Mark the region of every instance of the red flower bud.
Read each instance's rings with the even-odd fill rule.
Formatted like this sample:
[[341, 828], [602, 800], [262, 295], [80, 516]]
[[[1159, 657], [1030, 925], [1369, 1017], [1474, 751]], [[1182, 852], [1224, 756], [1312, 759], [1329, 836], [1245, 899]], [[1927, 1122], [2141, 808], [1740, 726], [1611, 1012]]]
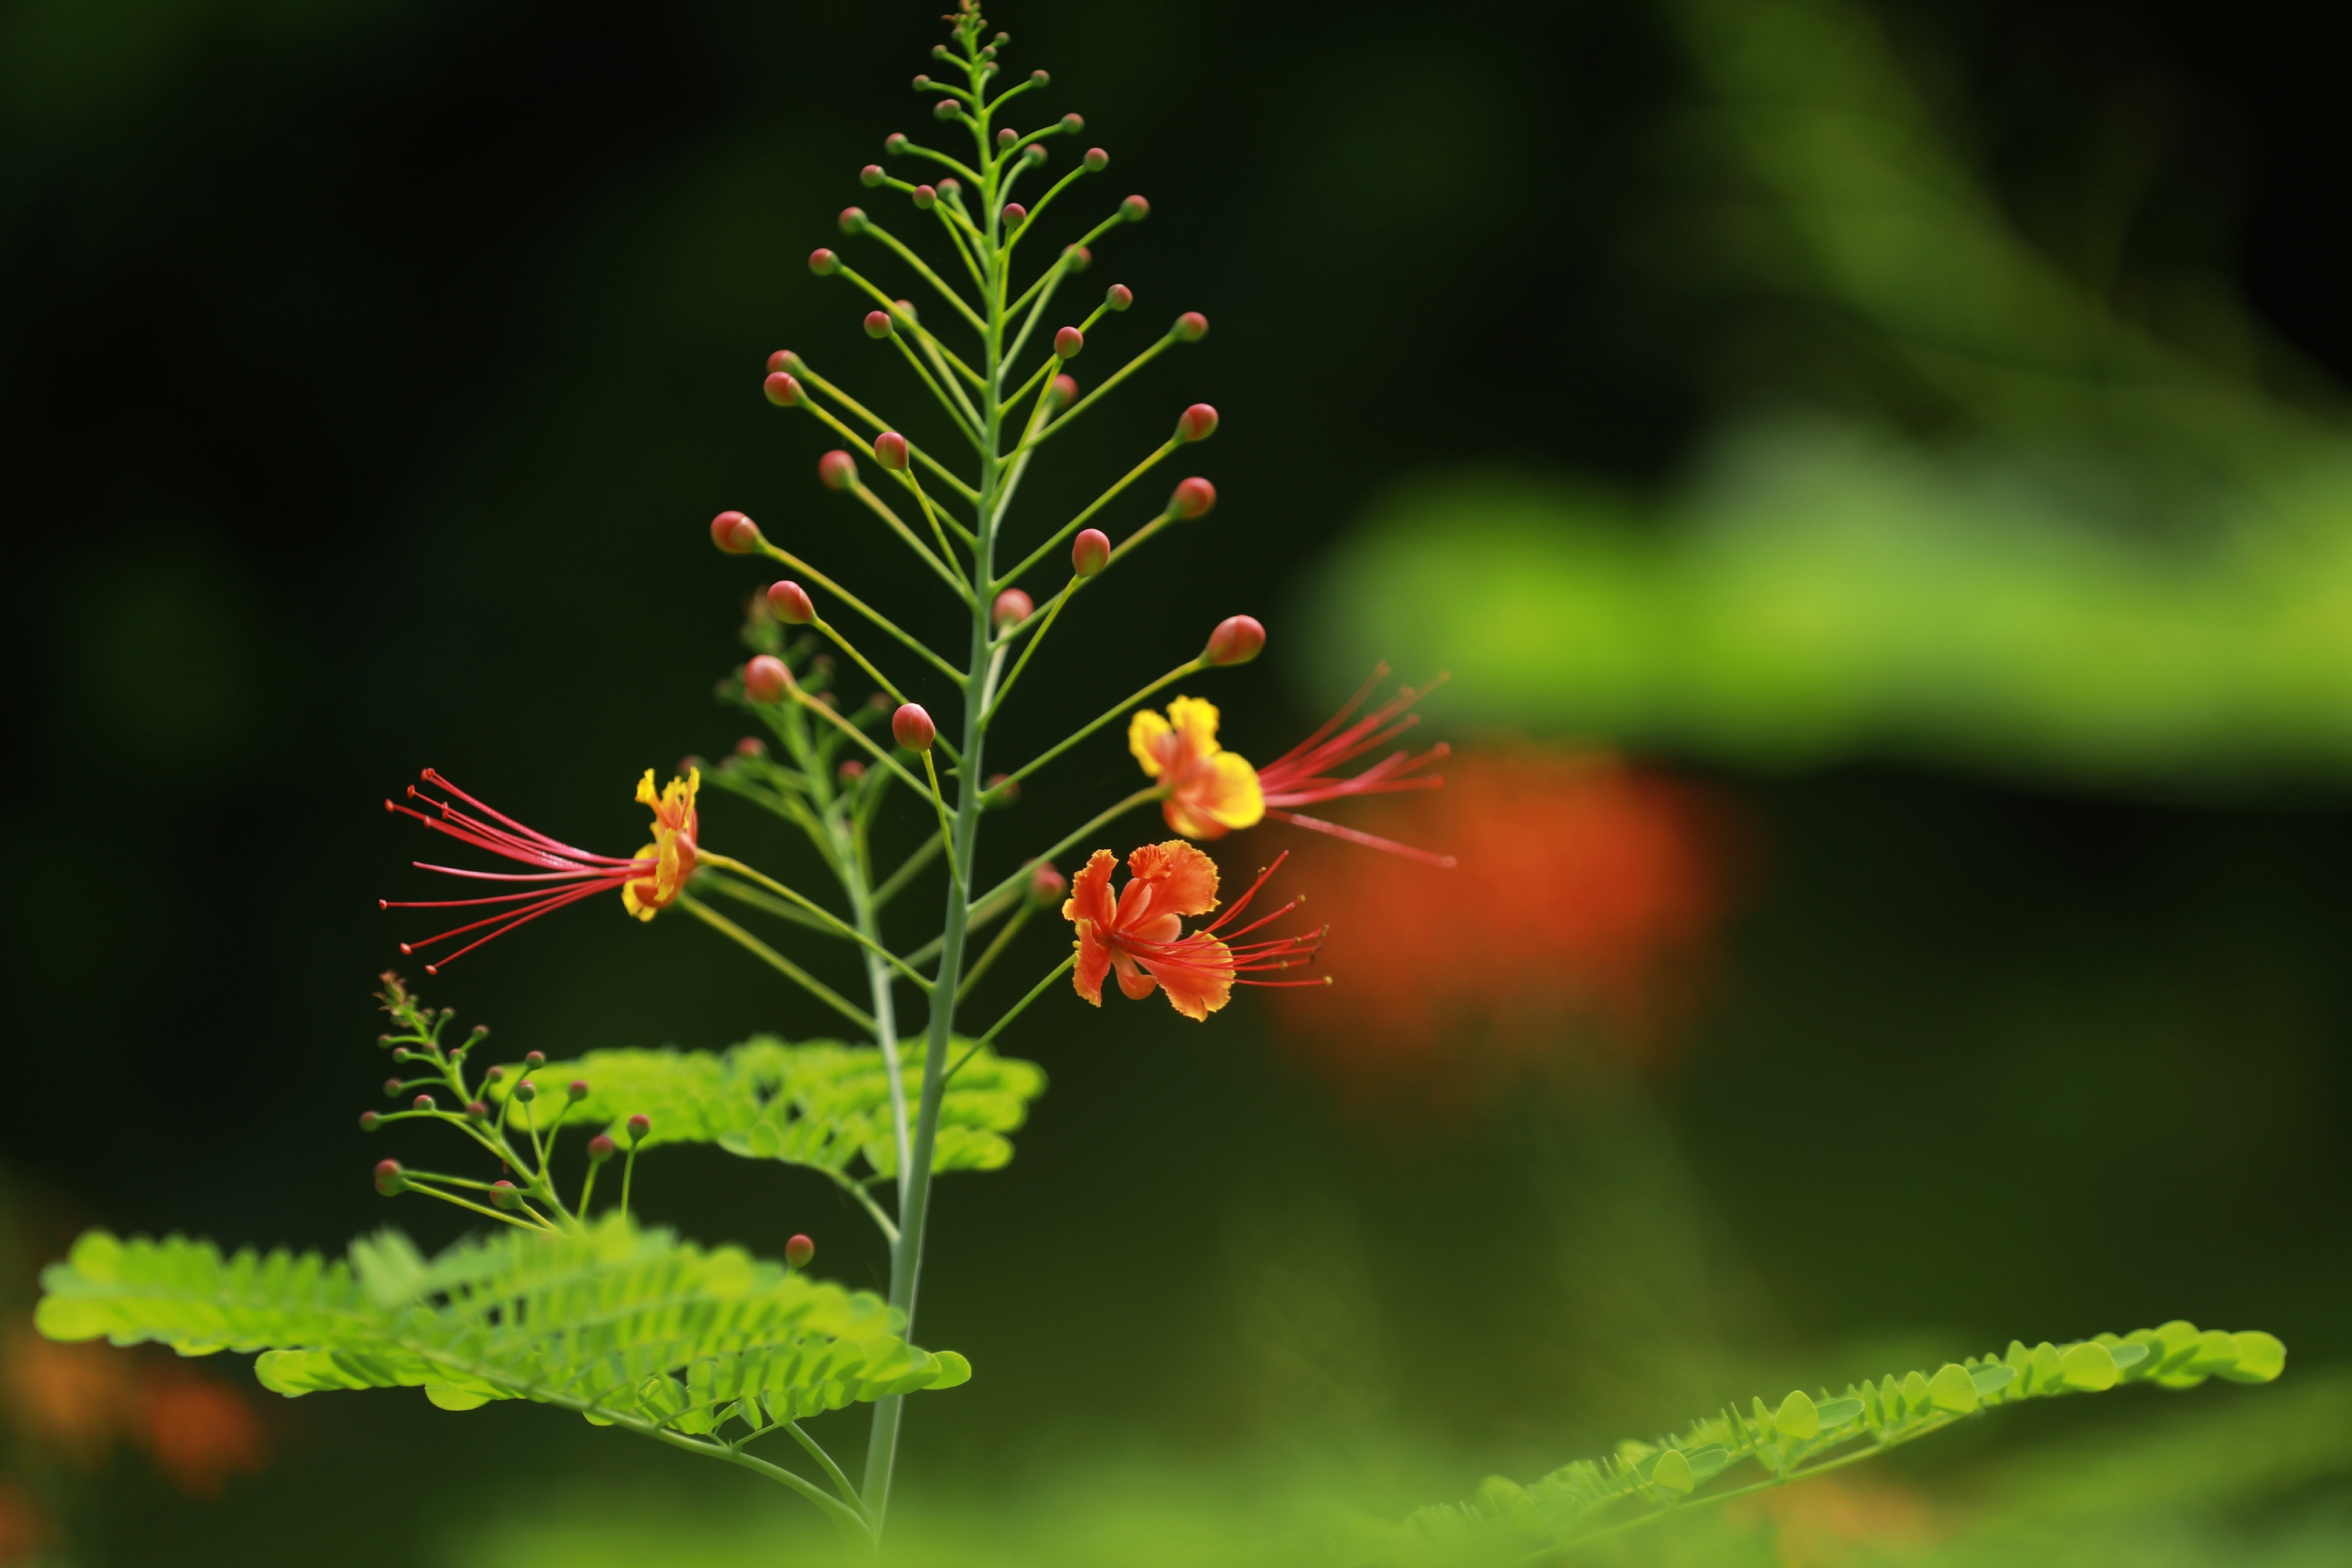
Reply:
[[1018, 781], [1011, 778], [1009, 774], [1001, 772], [989, 776], [985, 783], [982, 802], [983, 808], [1012, 805], [1019, 799], [1021, 789]]
[[809, 266], [812, 272], [819, 276], [830, 276], [837, 270], [838, 259], [835, 252], [827, 248], [821, 247], [812, 252], [809, 260]]
[[1002, 150], [1008, 147], [1018, 139], [1018, 132], [1011, 127], [999, 128], [996, 136], [997, 146]]
[[803, 1234], [795, 1234], [788, 1239], [784, 1248], [786, 1262], [793, 1268], [804, 1268], [812, 1259], [815, 1249], [812, 1238]]
[[[912, 89], [917, 91], [928, 90], [933, 79], [927, 74], [919, 74], [912, 79]], [[934, 49], [935, 55], [939, 54], [940, 50]]]
[[651, 1124], [649, 1117], [641, 1112], [630, 1116], [626, 1122], [626, 1130], [633, 1144], [639, 1143], [649, 1134]]
[[942, 99], [935, 104], [933, 112], [936, 119], [945, 121], [955, 118], [961, 108], [955, 99]]
[[1204, 478], [1193, 477], [1181, 481], [1171, 495], [1168, 510], [1172, 516], [1185, 520], [1197, 519], [1212, 510], [1217, 499], [1213, 485]]
[[937, 183], [937, 189], [942, 193], [953, 193], [960, 192], [961, 188], [960, 180], [951, 175], [941, 178]]
[[746, 696], [755, 703], [772, 703], [781, 700], [789, 683], [789, 673], [782, 662], [772, 656], [760, 655], [752, 658], [746, 666], [743, 680]]
[[891, 313], [879, 310], [868, 312], [864, 321], [864, 329], [869, 338], [879, 340], [890, 336], [893, 329]]
[[1050, 75], [1046, 70], [1040, 68], [1032, 71], [1030, 79], [1032, 84], [1041, 89], [1050, 85]]
[[1006, 203], [1002, 210], [1004, 226], [1009, 230], [1019, 227], [1025, 220], [1028, 210], [1019, 203]]
[[380, 1124], [381, 1117], [376, 1111], [371, 1110], [361, 1113], [359, 1120], [359, 1125], [363, 1131], [373, 1131]]
[[589, 1139], [586, 1148], [587, 1156], [593, 1164], [600, 1164], [609, 1160], [616, 1152], [616, 1145], [610, 1136], [601, 1132]]
[[789, 625], [807, 625], [814, 621], [815, 615], [810, 596], [798, 584], [788, 580], [774, 583], [768, 591], [767, 598], [770, 608], [776, 619]]
[[759, 530], [752, 521], [740, 511], [727, 510], [716, 515], [710, 525], [710, 535], [718, 548], [728, 553], [747, 553], [756, 548], [760, 539]]
[[518, 1082], [511, 1092], [513, 1100], [527, 1105], [534, 1101], [538, 1094], [537, 1087], [534, 1081], [526, 1079]]
[[1123, 200], [1119, 208], [1120, 215], [1130, 222], [1141, 221], [1150, 216], [1150, 205], [1147, 200], [1139, 195], [1131, 195]]
[[386, 1079], [383, 1089], [386, 1099], [396, 1099], [404, 1086], [400, 1079], [394, 1078]]
[[489, 1194], [496, 1207], [509, 1211], [520, 1209], [521, 1205], [521, 1196], [511, 1181], [503, 1178], [491, 1183]]
[[1072, 559], [1074, 573], [1082, 577], [1090, 577], [1100, 574], [1108, 563], [1112, 547], [1107, 535], [1098, 530], [1089, 528], [1081, 531], [1073, 542]]
[[845, 760], [839, 766], [836, 772], [837, 780], [844, 785], [853, 785], [864, 777], [867, 766], [860, 760], [853, 758]]
[[860, 207], [851, 206], [842, 210], [837, 221], [841, 231], [846, 235], [853, 235], [862, 231], [866, 223], [866, 216]]
[[[909, 139], [903, 133], [893, 132], [886, 140], [886, 153], [892, 155], [899, 155], [905, 153], [909, 144]], [[918, 78], [918, 83], [921, 84], [925, 83], [925, 79]], [[917, 90], [920, 90], [922, 86], [919, 85]]]
[[1204, 315], [1196, 311], [1188, 311], [1180, 316], [1171, 330], [1171, 335], [1179, 342], [1195, 342], [1204, 336], [1208, 329], [1208, 321]]
[[903, 436], [896, 432], [885, 431], [873, 437], [873, 452], [876, 459], [882, 468], [894, 471], [903, 471], [909, 466], [908, 444]]
[[405, 1190], [403, 1167], [397, 1160], [386, 1158], [375, 1165], [373, 1174], [374, 1185], [379, 1194], [387, 1196], [394, 1195]]
[[412, 1102], [412, 1110], [425, 1111], [436, 1109], [436, 1103], [435, 1097], [428, 1093], [421, 1093], [415, 1097]]
[[494, 1065], [488, 1068], [485, 1076], [487, 1083], [496, 1083], [502, 1080], [505, 1076], [505, 1068], [501, 1066]]
[[901, 706], [894, 712], [891, 721], [892, 733], [898, 744], [911, 752], [929, 752], [936, 739], [936, 727], [927, 711], [918, 704], [908, 703]]
[[1065, 374], [1054, 377], [1049, 385], [1049, 404], [1056, 411], [1069, 406], [1076, 400], [1079, 389], [1075, 378]]
[[587, 1098], [590, 1092], [590, 1085], [583, 1080], [575, 1079], [567, 1084], [567, 1094], [570, 1100], [576, 1103]]
[[801, 385], [792, 374], [779, 372], [770, 374], [764, 378], [763, 391], [768, 400], [778, 406], [791, 406], [802, 402], [803, 395]]
[[1091, 252], [1087, 247], [1075, 244], [1066, 247], [1063, 253], [1063, 264], [1067, 271], [1076, 272], [1086, 270], [1091, 264]]
[[1065, 360], [1074, 359], [1081, 353], [1085, 345], [1084, 333], [1076, 327], [1066, 326], [1057, 331], [1055, 340], [1055, 351], [1057, 356]]
[[1113, 284], [1106, 292], [1106, 304], [1111, 310], [1123, 311], [1132, 304], [1134, 296], [1132, 290], [1123, 284]]
[[748, 735], [740, 739], [733, 750], [738, 756], [749, 759], [758, 759], [766, 756], [768, 748], [765, 742], [760, 737]]
[[1202, 658], [1209, 665], [1220, 667], [1247, 663], [1256, 658], [1265, 646], [1266, 634], [1261, 623], [1248, 616], [1234, 616], [1221, 622], [1213, 631], [1203, 651]]
[[793, 351], [781, 349], [769, 355], [767, 369], [770, 373], [782, 372], [798, 373], [803, 367], [800, 358]]
[[1066, 889], [1066, 879], [1050, 862], [1040, 862], [1033, 874], [1028, 886], [1028, 897], [1034, 905], [1046, 906], [1062, 898]]
[[479, 1100], [467, 1102], [467, 1112], [468, 1118], [478, 1122], [487, 1121], [490, 1113], [488, 1104]]
[[547, 1059], [545, 1053], [537, 1049], [526, 1053], [524, 1060], [528, 1067], [535, 1068], [543, 1065]]
[[845, 449], [835, 449], [823, 456], [817, 468], [821, 481], [826, 488], [837, 491], [846, 489], [855, 479], [856, 468], [853, 455]]
[[1073, 134], [1082, 132], [1085, 127], [1085, 121], [1082, 116], [1076, 112], [1070, 112], [1062, 117], [1060, 123], [1064, 130]]
[[998, 629], [1024, 621], [1034, 613], [1034, 602], [1027, 593], [1016, 587], [1004, 590], [995, 599], [992, 607], [992, 620]]
[[1090, 172], [1099, 172], [1108, 166], [1108, 157], [1107, 151], [1099, 147], [1094, 147], [1087, 150], [1084, 156], [1084, 166]]
[[1219, 422], [1217, 412], [1213, 407], [1205, 404], [1196, 404], [1187, 408], [1180, 417], [1176, 431], [1177, 438], [1184, 443], [1206, 439], [1215, 432]]
[[893, 317], [894, 322], [902, 318], [908, 324], [914, 324], [918, 319], [918, 311], [911, 300], [900, 299], [893, 301], [894, 307]]
[[883, 168], [877, 164], [868, 164], [862, 169], [859, 175], [861, 183], [869, 188], [880, 184], [886, 176]]
[[930, 210], [936, 205], [937, 195], [935, 187], [927, 184], [917, 185], [911, 195], [913, 205], [919, 210]]

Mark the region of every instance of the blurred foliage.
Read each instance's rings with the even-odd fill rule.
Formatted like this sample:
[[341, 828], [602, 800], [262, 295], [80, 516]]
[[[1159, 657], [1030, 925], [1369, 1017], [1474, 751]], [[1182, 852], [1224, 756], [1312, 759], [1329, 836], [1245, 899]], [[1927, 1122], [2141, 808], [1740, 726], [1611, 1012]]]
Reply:
[[1785, 406], [1734, 417], [1657, 500], [1478, 471], [1423, 478], [1385, 504], [1318, 587], [1310, 648], [1318, 685], [1333, 689], [1370, 657], [1455, 669], [1460, 712], [1481, 721], [1771, 768], [1887, 755], [2106, 787], [2344, 774], [2352, 748], [2352, 429], [2339, 395], [2208, 279], [2200, 321], [2223, 324], [2245, 353], [2218, 358], [2183, 346], [2026, 241], [1956, 155], [1869, 16], [1837, 0], [1796, 0], [1765, 8], [1690, 0], [1673, 8], [1712, 97], [1692, 128], [1739, 177], [1692, 209], [1692, 252], [1776, 302], [1754, 350], [1777, 363], [1743, 397]]

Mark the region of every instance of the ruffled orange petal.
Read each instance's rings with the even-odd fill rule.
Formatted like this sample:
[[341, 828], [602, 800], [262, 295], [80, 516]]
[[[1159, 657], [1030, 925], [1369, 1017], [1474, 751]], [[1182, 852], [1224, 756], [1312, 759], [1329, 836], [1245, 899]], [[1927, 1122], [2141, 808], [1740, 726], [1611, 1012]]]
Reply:
[[1198, 915], [1217, 907], [1218, 870], [1213, 861], [1197, 847], [1181, 838], [1139, 847], [1129, 856], [1129, 868], [1133, 879], [1151, 889], [1150, 910], [1155, 914]]
[[1097, 849], [1075, 877], [1062, 910], [1063, 918], [1075, 921], [1089, 921], [1106, 929], [1113, 925], [1117, 909], [1109, 891], [1109, 880], [1118, 861], [1110, 851]]
[[1112, 967], [1113, 956], [1109, 948], [1100, 941], [1092, 921], [1081, 921], [1077, 925], [1076, 957], [1073, 971], [1074, 987], [1079, 996], [1099, 1008], [1102, 981]]
[[1231, 952], [1221, 940], [1198, 931], [1163, 952], [1137, 960], [1165, 992], [1171, 1005], [1181, 1015], [1201, 1022], [1228, 1004], [1235, 977]]

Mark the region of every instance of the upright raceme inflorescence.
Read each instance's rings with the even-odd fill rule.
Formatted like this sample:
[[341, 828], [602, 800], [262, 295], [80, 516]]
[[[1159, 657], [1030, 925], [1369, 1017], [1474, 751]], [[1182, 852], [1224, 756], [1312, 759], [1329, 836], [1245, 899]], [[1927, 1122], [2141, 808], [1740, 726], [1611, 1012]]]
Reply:
[[[988, 754], [1012, 700], [1046, 706], [1064, 670], [1100, 663], [1112, 648], [1045, 650], [1073, 601], [1177, 530], [1211, 527], [1220, 491], [1210, 476], [1162, 472], [1221, 429], [1214, 405], [1172, 398], [1158, 444], [1111, 461], [1093, 499], [1055, 524], [1030, 525], [1013, 504], [1037, 462], [1077, 454], [1066, 433], [1107, 397], [1133, 391], [1210, 332], [1205, 314], [1182, 309], [1156, 334], [1139, 331], [1132, 288], [1078, 284], [1153, 207], [1129, 194], [1070, 224], [1070, 207], [1111, 163], [1077, 114], [1042, 111], [1047, 73], [1004, 79], [1003, 48], [967, 0], [916, 89], [962, 149], [893, 133], [808, 265], [914, 398], [896, 407], [790, 348], [772, 353], [760, 373], [766, 403], [821, 427], [817, 487], [846, 510], [797, 509], [778, 527], [728, 509], [708, 524], [716, 551], [764, 568], [749, 591], [748, 656], [719, 689], [755, 726], [707, 770], [689, 760], [668, 787], [638, 791], [654, 814], [653, 841], [632, 857], [600, 856], [557, 842], [426, 775], [442, 793], [392, 808], [522, 868], [427, 868], [517, 889], [429, 904], [495, 910], [411, 949], [472, 936], [459, 952], [602, 889], [640, 920], [674, 908], [732, 942], [864, 1044], [792, 1060], [749, 1051], [736, 1085], [650, 1052], [597, 1064], [576, 1079], [594, 1120], [578, 1204], [555, 1199], [541, 1063], [400, 1082], [411, 1108], [370, 1121], [436, 1117], [467, 1129], [506, 1169], [478, 1191], [392, 1163], [380, 1188], [446, 1195], [520, 1226], [583, 1226], [596, 1171], [625, 1151], [620, 1207], [642, 1145], [708, 1138], [742, 1153], [814, 1162], [814, 1149], [862, 1150], [870, 1175], [816, 1162], [876, 1223], [891, 1252], [888, 1309], [912, 1332], [934, 1175], [966, 1160], [975, 1116], [1000, 1115], [1005, 1091], [965, 1108], [944, 1144], [941, 1120], [957, 1084], [1022, 1081], [992, 1044], [1061, 980], [1097, 1005], [1105, 979], [1205, 1022], [1244, 986], [1314, 985], [1321, 929], [1282, 929], [1302, 900], [1254, 913], [1280, 857], [1222, 906], [1217, 865], [1196, 845], [1318, 800], [1436, 784], [1400, 755], [1342, 780], [1332, 770], [1402, 731], [1414, 694], [1324, 731], [1266, 771], [1217, 746], [1218, 709], [1196, 695], [1135, 711], [1168, 688], [1252, 662], [1268, 643], [1263, 622], [1237, 613], [1199, 627], [1198, 652], [1013, 766], [992, 767]], [[1124, 722], [1147, 784], [1065, 832], [1023, 833], [1010, 855], [982, 832], [983, 812], [1013, 814], [1025, 779]], [[798, 886], [705, 847], [697, 794], [705, 784], [797, 829], [832, 887]], [[837, 1505], [877, 1534], [887, 1510], [901, 1417], [900, 1392], [878, 1385], [864, 1476], [855, 1488], [827, 1458]], [[841, 531], [877, 527], [914, 566], [885, 594], [839, 580], [824, 559]], [[1118, 856], [1102, 841], [1117, 817], [1158, 803], [1180, 837]], [[621, 1118], [639, 1093], [648, 1103], [697, 1105], [655, 1131]], [[1058, 908], [1071, 940], [1060, 954], [1024, 940], [1032, 921]], [[940, 898], [938, 925], [909, 931], [899, 900], [919, 889]], [[939, 642], [910, 628], [940, 624], [946, 606], [957, 632]], [[835, 1124], [859, 1105], [880, 1108], [877, 1124]], [[833, 945], [835, 960], [784, 950], [810, 940]], [[498, 1143], [520, 1117], [530, 1149]], [[1032, 973], [999, 991], [998, 969]], [[1055, 861], [1086, 857], [1066, 882]]]

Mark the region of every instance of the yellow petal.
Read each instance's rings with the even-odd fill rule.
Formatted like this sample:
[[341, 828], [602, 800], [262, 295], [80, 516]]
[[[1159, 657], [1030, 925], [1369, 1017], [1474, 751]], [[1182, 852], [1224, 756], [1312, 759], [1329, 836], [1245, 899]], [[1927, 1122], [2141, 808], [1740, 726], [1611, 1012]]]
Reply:
[[1173, 728], [1182, 733], [1186, 747], [1193, 755], [1205, 758], [1216, 755], [1221, 749], [1216, 738], [1220, 719], [1219, 711], [1213, 704], [1203, 700], [1178, 697], [1169, 705], [1168, 717]]
[[1264, 798], [1258, 776], [1254, 767], [1237, 753], [1223, 751], [1214, 757], [1215, 781], [1213, 791], [1194, 801], [1195, 807], [1230, 830], [1244, 829], [1257, 825], [1265, 816]]
[[1132, 716], [1129, 734], [1129, 748], [1148, 777], [1158, 778], [1161, 772], [1161, 763], [1153, 749], [1154, 742], [1171, 732], [1171, 726], [1156, 710], [1140, 710]]

